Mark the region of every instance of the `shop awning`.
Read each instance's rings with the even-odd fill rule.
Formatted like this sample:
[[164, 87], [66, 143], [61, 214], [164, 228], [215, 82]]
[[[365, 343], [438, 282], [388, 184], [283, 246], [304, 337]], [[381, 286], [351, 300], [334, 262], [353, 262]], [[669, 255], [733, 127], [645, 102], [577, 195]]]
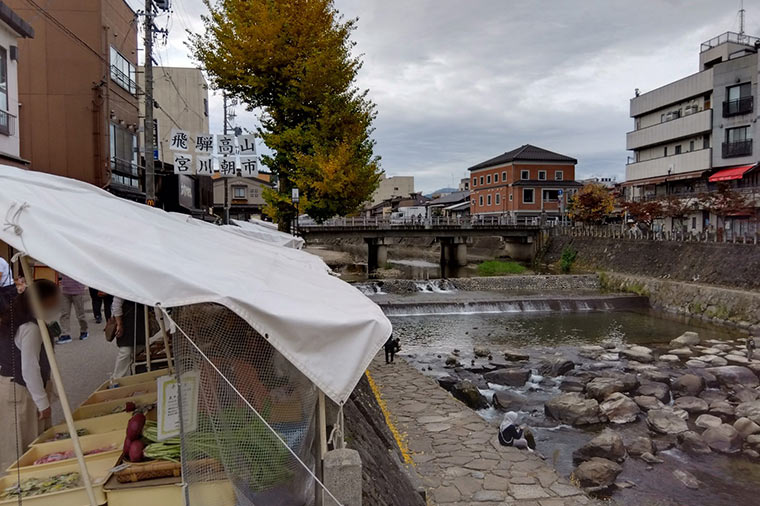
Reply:
[[733, 167], [721, 170], [710, 176], [709, 181], [714, 182], [726, 181], [742, 179], [745, 174], [757, 166], [757, 164], [752, 164], [750, 165], [746, 165], [735, 167]]
[[218, 303], [238, 314], [330, 398], [339, 404], [345, 401], [377, 352], [391, 333], [391, 325], [380, 308], [354, 287], [329, 274], [321, 261], [303, 251], [278, 246], [237, 233], [196, 220], [188, 221], [158, 209], [120, 198], [89, 184], [67, 178], [0, 165], [0, 239], [14, 248], [86, 285], [122, 298], [151, 306], [175, 307], [201, 303]]

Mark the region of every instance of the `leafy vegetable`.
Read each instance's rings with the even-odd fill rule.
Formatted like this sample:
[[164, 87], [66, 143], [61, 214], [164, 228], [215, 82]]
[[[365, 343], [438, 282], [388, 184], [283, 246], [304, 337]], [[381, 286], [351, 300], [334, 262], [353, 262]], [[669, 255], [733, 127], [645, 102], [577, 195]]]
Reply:
[[27, 478], [5, 490], [0, 498], [7, 499], [21, 497], [29, 497], [75, 488], [80, 486], [80, 474], [75, 472], [57, 475], [47, 478]]

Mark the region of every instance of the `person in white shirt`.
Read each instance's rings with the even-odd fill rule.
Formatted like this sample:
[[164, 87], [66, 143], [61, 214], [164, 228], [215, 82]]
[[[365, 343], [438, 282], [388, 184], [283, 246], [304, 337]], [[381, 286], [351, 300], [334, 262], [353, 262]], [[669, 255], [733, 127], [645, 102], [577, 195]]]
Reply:
[[10, 286], [10, 285], [14, 284], [14, 281], [11, 269], [9, 263], [2, 257], [0, 257], [0, 287]]
[[[50, 426], [52, 387], [50, 379], [51, 369], [43, 347], [40, 329], [32, 312], [28, 290], [12, 299], [0, 315], [0, 407], [0, 426], [4, 429], [0, 438], [0, 469], [4, 469], [24, 453], [28, 445]], [[34, 282], [47, 320], [55, 320], [60, 302], [58, 286], [51, 281], [42, 279]]]

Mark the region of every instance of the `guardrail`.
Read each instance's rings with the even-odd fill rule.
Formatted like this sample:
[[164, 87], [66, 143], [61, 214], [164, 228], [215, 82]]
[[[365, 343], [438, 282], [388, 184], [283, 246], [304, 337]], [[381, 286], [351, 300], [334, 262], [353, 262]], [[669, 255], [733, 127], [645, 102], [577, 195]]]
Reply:
[[[306, 231], [310, 229], [331, 228], [366, 228], [389, 229], [407, 227], [457, 227], [468, 228], [481, 227], [514, 226], [537, 227], [542, 226], [541, 219], [537, 217], [517, 217], [505, 215], [488, 215], [490, 216], [458, 217], [412, 218], [398, 219], [357, 217], [351, 218], [337, 218], [318, 223], [313, 220], [305, 218], [299, 218], [299, 229]], [[558, 222], [554, 220], [544, 220], [543, 227], [555, 226]]]
[[577, 237], [587, 237], [655, 241], [692, 242], [730, 243], [756, 245], [760, 242], [760, 233], [755, 225], [755, 231], [736, 232], [731, 229], [720, 228], [716, 230], [699, 231], [666, 231], [644, 230], [637, 227], [623, 228], [620, 224], [614, 225], [587, 225], [561, 226], [551, 227], [550, 236], [557, 236], [561, 235]]

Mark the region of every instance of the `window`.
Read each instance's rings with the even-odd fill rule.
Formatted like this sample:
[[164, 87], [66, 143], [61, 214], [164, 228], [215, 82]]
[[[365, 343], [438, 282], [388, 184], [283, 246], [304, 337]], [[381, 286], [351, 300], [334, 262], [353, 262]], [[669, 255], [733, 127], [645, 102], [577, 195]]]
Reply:
[[250, 189], [250, 191], [249, 196], [252, 198], [258, 198], [259, 196], [259, 189], [256, 187], [254, 187]]
[[682, 146], [680, 145], [676, 145], [675, 148], [675, 153], [676, 155], [681, 154], [682, 150]]
[[232, 198], [235, 199], [245, 199], [246, 197], [246, 187], [244, 186], [233, 186], [232, 188], [233, 194]]
[[207, 118], [209, 113], [208, 100], [207, 98], [203, 98], [204, 110], [204, 114]]
[[483, 206], [483, 195], [480, 195], [478, 201], [479, 199], [479, 206]]
[[8, 83], [7, 60], [7, 53], [5, 48], [0, 47], [0, 133], [7, 135], [12, 135], [11, 126], [11, 118], [8, 112]]
[[523, 203], [526, 204], [533, 204], [535, 201], [535, 190], [531, 188], [527, 188], [523, 189]]
[[703, 149], [709, 149], [710, 147], [710, 137], [709, 135], [705, 135], [703, 138]]
[[138, 164], [137, 137], [134, 133], [127, 129], [112, 123], [109, 130], [110, 144], [110, 152], [112, 176], [112, 182], [131, 187], [140, 188]]
[[477, 179], [478, 178], [474, 177], [472, 179], [472, 187], [478, 186], [477, 185]]
[[497, 173], [495, 173], [493, 177], [494, 177], [494, 183], [498, 183], [499, 181], [499, 174]]
[[117, 51], [115, 48], [111, 47], [110, 51], [111, 65], [111, 78], [121, 87], [135, 96], [137, 89], [135, 80], [136, 76], [136, 70], [134, 65]]
[[528, 180], [530, 176], [529, 175], [529, 171], [527, 170], [522, 170], [521, 173], [521, 179], [524, 180]]
[[490, 184], [491, 182], [491, 176], [490, 174], [486, 176], [486, 184]]
[[510, 202], [513, 201], [513, 196], [511, 192], [509, 195], [509, 200]]
[[555, 189], [545, 189], [544, 191], [543, 189], [542, 197], [543, 201], [559, 201], [559, 190]]
[[696, 229], [696, 217], [692, 217], [691, 222], [691, 227], [692, 229]]
[[484, 183], [484, 177], [482, 176], [480, 176], [479, 184], [482, 186]]
[[502, 173], [502, 182], [506, 182], [507, 180], [507, 173], [508, 172], [504, 171]]
[[488, 194], [487, 197], [487, 205], [490, 206], [492, 205], [492, 199], [491, 194]]
[[692, 140], [689, 145], [689, 150], [690, 152], [695, 150], [695, 142]]
[[664, 156], [667, 157], [668, 155], [668, 148], [666, 145], [664, 148]]
[[538, 179], [541, 180], [546, 180], [547, 175], [545, 170], [540, 170], [538, 173]]
[[731, 143], [736, 143], [743, 142], [747, 141], [751, 139], [750, 126], [745, 126], [743, 127], [733, 128], [727, 129], [726, 134], [726, 142]]
[[563, 179], [563, 171], [559, 170], [557, 171], [555, 171], [555, 180], [558, 181], [562, 181]]
[[746, 114], [752, 112], [753, 106], [753, 100], [751, 88], [751, 83], [745, 83], [733, 86], [727, 88], [726, 96], [726, 100], [723, 104], [723, 116], [726, 117], [742, 114]]
[[500, 195], [498, 192], [495, 196], [495, 203], [496, 205], [500, 205]]
[[722, 147], [723, 148], [722, 153], [723, 158], [727, 158], [752, 155], [752, 142], [750, 126], [744, 126], [742, 127], [726, 129], [726, 140]]

